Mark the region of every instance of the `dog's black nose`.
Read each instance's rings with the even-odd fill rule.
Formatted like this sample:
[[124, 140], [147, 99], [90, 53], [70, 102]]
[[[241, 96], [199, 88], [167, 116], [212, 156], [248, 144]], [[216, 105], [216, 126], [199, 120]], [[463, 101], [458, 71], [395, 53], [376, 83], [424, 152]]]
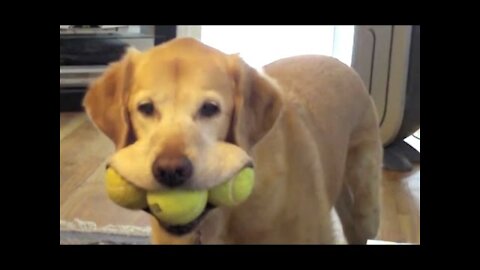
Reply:
[[191, 162], [188, 158], [184, 156], [180, 157], [164, 157], [160, 156], [160, 157], [156, 159], [152, 166], [152, 170], [153, 174], [157, 181], [166, 186], [171, 187], [175, 187], [179, 186], [183, 184], [192, 176], [193, 172], [193, 166]]

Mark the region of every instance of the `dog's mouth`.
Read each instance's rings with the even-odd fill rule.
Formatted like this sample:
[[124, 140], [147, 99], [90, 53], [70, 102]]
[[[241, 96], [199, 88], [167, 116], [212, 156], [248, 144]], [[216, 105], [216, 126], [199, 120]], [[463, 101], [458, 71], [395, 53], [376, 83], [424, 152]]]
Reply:
[[[186, 224], [182, 225], [170, 225], [163, 222], [156, 218], [159, 224], [169, 233], [173, 235], [180, 236], [187, 234], [191, 232], [198, 226], [208, 213], [208, 212], [217, 207], [211, 203], [207, 202], [207, 204], [205, 208], [201, 214], [196, 218], [192, 221]], [[254, 168], [254, 164], [250, 161], [245, 164], [245, 165], [241, 167], [242, 169], [247, 168]], [[148, 208], [142, 209], [146, 212], [153, 216], [154, 216], [149, 208], [147, 207]], [[240, 168], [236, 173], [241, 170]]]
[[[180, 236], [187, 234], [191, 232], [197, 227], [207, 214], [208, 212], [216, 207], [212, 204], [208, 203], [207, 204], [204, 210], [197, 218], [190, 222], [186, 224], [182, 225], [172, 225], [166, 224], [157, 219], [157, 220], [162, 227], [169, 233], [173, 235]], [[152, 215], [153, 216], [150, 210], [151, 209], [145, 208], [144, 211]]]

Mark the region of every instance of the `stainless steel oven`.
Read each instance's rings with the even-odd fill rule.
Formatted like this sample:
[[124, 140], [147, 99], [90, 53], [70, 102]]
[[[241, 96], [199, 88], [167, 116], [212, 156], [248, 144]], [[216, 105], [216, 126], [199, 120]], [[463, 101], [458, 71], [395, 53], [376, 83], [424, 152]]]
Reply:
[[110, 62], [117, 60], [122, 56], [125, 49], [130, 46], [134, 47], [140, 50], [146, 50], [157, 44], [175, 37], [176, 33], [176, 26], [165, 26], [121, 25], [60, 25], [60, 111], [81, 110], [81, 100], [89, 83], [96, 78], [103, 72]]

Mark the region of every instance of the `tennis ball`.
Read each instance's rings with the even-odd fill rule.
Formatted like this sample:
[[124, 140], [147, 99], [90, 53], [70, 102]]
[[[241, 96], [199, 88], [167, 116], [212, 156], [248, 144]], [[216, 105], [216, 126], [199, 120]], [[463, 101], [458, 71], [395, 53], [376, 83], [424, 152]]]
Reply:
[[132, 209], [143, 209], [147, 207], [146, 192], [143, 190], [126, 181], [123, 177], [118, 174], [113, 168], [110, 167], [106, 170], [105, 181], [107, 193], [110, 199], [117, 204], [125, 208]]
[[245, 168], [228, 181], [217, 186], [209, 190], [208, 198], [210, 203], [219, 206], [226, 206], [230, 207], [238, 205], [245, 201], [250, 195], [253, 189], [254, 185], [254, 172], [252, 168]]
[[190, 190], [175, 189], [171, 190], [167, 190], [155, 192], [147, 192], [147, 201], [150, 209], [153, 215], [163, 222], [170, 225], [182, 225], [187, 224], [194, 220], [202, 213], [205, 208], [207, 203], [208, 193], [206, 190]]

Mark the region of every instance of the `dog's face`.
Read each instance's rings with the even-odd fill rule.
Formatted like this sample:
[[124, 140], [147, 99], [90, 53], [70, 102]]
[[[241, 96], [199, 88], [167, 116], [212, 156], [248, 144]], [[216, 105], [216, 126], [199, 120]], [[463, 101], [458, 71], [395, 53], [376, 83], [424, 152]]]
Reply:
[[103, 75], [92, 84], [85, 97], [84, 105], [88, 114], [97, 127], [115, 143], [116, 151], [109, 162], [126, 180], [149, 191], [167, 188], [184, 188], [207, 189], [221, 183], [252, 162], [248, 152], [269, 130], [273, 125], [281, 107], [281, 98], [273, 82], [258, 73], [250, 67], [236, 55], [227, 55], [192, 39], [176, 39], [142, 53], [133, 49], [129, 50], [121, 60], [110, 65]]

